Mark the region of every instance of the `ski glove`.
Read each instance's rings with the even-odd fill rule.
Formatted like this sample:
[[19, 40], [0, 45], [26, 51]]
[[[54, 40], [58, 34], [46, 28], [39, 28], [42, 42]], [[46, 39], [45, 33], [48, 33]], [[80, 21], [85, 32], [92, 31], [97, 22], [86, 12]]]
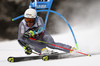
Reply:
[[24, 33], [23, 39], [24, 38], [25, 39], [29, 39], [29, 38], [34, 36], [35, 35], [35, 31], [30, 30], [30, 31]]
[[28, 46], [30, 45], [26, 45], [22, 47], [25, 49], [25, 53], [28, 55], [30, 55], [32, 53], [32, 49]]

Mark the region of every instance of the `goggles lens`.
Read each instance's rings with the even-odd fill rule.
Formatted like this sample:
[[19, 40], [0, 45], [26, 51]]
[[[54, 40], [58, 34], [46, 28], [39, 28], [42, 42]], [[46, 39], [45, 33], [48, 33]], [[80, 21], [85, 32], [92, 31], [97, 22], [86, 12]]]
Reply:
[[30, 22], [28, 23], [34, 23], [35, 21], [35, 19], [33, 18], [25, 18], [26, 23]]

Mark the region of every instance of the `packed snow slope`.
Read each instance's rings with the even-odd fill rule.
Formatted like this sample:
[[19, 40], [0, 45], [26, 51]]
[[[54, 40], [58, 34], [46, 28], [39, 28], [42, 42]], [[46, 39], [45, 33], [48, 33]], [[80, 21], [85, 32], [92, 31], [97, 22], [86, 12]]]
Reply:
[[[70, 25], [71, 25], [76, 37], [77, 43], [78, 41], [79, 50], [83, 51], [81, 52], [90, 53], [100, 53], [100, 21], [99, 23], [100, 19], [100, 11], [99, 6], [100, 8], [100, 3], [96, 1], [97, 2], [92, 2], [92, 4], [89, 4], [84, 7], [82, 6], [85, 6], [80, 4], [75, 4], [76, 6], [80, 5], [82, 5], [78, 7], [74, 12], [72, 16], [70, 22], [69, 20]], [[37, 60], [33, 61], [35, 60], [30, 61], [15, 63], [11, 63], [7, 62], [7, 58], [10, 56], [26, 56], [28, 55], [25, 55], [24, 50], [18, 43], [17, 40], [14, 40], [10, 41], [6, 41], [0, 42], [0, 66], [42, 66], [40, 65], [45, 66], [100, 66], [100, 54], [91, 56], [92, 57], [86, 57], [88, 56], [84, 57], [72, 58], [57, 60], [47, 61]], [[60, 34], [52, 35], [53, 39], [54, 37], [55, 42], [60, 42], [66, 44], [68, 44], [74, 47], [75, 47], [75, 43], [72, 35], [69, 29], [68, 28], [67, 24], [63, 23], [65, 24], [61, 23], [64, 22], [59, 19], [55, 19], [58, 21], [55, 21], [58, 26], [58, 28], [56, 25], [57, 30], [58, 30], [62, 33]], [[55, 16], [51, 16], [54, 18], [53, 21], [55, 18]], [[55, 50], [53, 51], [57, 51], [59, 52], [61, 51]], [[65, 3], [67, 2], [62, 2]], [[58, 10], [57, 12], [59, 12]], [[52, 28], [51, 30], [53, 30]], [[34, 55], [33, 53], [32, 55]]]
[[[87, 57], [85, 57], [72, 58], [57, 60], [48, 61], [36, 60], [28, 61], [24, 62], [12, 63], [7, 62], [7, 58], [10, 56], [26, 56], [22, 47], [18, 44], [17, 40], [14, 40], [10, 41], [6, 41], [0, 42], [0, 66], [42, 66], [40, 65], [45, 66], [63, 66], [61, 65], [66, 66], [100, 66], [100, 55], [96, 55], [89, 57], [85, 56]], [[88, 28], [88, 29], [81, 25], [74, 27], [72, 27], [74, 31], [79, 47], [80, 50], [87, 53], [100, 53], [100, 30], [99, 32], [100, 28], [100, 23], [96, 24], [94, 23], [91, 28]], [[68, 44], [75, 47], [75, 45], [74, 40], [70, 31], [71, 30], [67, 30], [67, 32], [61, 34], [53, 35], [52, 36], [56, 42], [60, 42], [63, 43]], [[56, 51], [58, 50], [53, 50]], [[60, 52], [59, 50], [58, 52]], [[33, 53], [32, 55], [34, 55]]]

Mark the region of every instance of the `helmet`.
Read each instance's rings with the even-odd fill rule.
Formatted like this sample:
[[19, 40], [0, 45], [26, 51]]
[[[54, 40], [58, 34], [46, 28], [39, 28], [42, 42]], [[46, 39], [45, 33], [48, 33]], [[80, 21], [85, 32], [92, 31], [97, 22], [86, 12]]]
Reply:
[[35, 9], [27, 9], [24, 14], [24, 17], [27, 18], [36, 18], [37, 17], [37, 13]]

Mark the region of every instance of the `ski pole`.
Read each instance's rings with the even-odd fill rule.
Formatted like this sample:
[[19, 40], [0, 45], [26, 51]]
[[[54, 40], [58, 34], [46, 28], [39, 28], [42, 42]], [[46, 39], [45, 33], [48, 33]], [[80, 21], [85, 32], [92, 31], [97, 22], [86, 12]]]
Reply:
[[[64, 47], [63, 47], [53, 44], [45, 42], [46, 41], [37, 40], [33, 38], [29, 38], [32, 40], [43, 43], [47, 44], [51, 44], [49, 45], [54, 46], [60, 48], [71, 51], [75, 51]], [[82, 53], [83, 52], [76, 51], [76, 53], [83, 54], [81, 55], [92, 56], [90, 54]]]
[[[51, 44], [53, 46], [61, 48], [66, 50], [73, 51], [75, 51], [64, 47], [62, 47], [57, 45]], [[88, 56], [90, 56], [92, 55], [84, 53], [77, 51], [75, 52], [81, 54]]]

